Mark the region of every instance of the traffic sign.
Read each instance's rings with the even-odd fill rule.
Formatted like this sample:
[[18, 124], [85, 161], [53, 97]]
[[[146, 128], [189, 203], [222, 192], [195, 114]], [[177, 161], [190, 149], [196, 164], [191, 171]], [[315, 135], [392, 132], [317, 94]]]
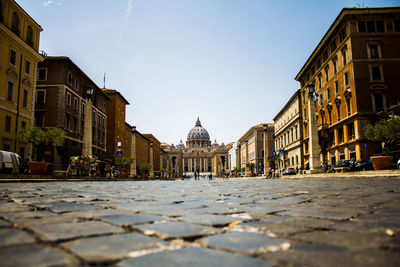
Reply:
[[272, 156], [275, 157], [276, 155], [276, 151], [274, 149], [272, 152]]
[[366, 143], [363, 145], [365, 149], [368, 148], [368, 144]]
[[118, 150], [116, 154], [118, 158], [119, 157], [122, 157], [122, 150]]

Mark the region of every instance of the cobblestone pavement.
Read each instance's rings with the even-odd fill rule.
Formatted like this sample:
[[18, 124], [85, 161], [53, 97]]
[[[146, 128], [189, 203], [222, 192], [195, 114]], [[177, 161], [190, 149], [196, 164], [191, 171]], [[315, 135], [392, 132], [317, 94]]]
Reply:
[[154, 266], [400, 266], [400, 179], [375, 179], [316, 178], [301, 180], [227, 180], [120, 182], [61, 182], [39, 183], [0, 183], [0, 266], [70, 265]]

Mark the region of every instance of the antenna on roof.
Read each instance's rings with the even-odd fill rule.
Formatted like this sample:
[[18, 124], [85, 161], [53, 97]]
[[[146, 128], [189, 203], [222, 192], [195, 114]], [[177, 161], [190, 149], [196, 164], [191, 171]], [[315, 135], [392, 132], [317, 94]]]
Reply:
[[105, 83], [106, 77], [106, 73], [104, 73], [103, 84], [103, 89], [105, 89]]

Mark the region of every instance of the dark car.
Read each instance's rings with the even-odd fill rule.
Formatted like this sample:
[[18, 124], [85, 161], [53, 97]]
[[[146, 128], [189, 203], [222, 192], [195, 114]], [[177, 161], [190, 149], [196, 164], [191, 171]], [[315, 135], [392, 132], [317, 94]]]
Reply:
[[342, 159], [331, 165], [330, 170], [329, 168], [328, 172], [336, 172], [339, 170], [353, 171], [356, 170], [356, 162], [352, 160], [350, 160]]
[[283, 175], [295, 175], [296, 173], [295, 169], [293, 168], [285, 168], [282, 172]]
[[369, 161], [356, 162], [356, 169], [360, 171], [373, 170], [373, 167], [371, 159], [367, 160]]

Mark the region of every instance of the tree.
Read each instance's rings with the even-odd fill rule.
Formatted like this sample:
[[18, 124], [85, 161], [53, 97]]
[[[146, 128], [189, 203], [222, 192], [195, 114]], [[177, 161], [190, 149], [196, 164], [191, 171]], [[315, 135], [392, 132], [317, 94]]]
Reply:
[[143, 163], [139, 166], [139, 170], [140, 170], [142, 174], [146, 174], [148, 175], [150, 170], [152, 167], [152, 165], [148, 163]]
[[389, 115], [389, 119], [383, 119], [379, 121], [373, 125], [367, 125], [365, 129], [365, 135], [367, 139], [383, 143], [384, 154], [388, 154], [391, 150], [392, 151], [395, 145], [399, 144], [400, 138], [400, 116], [396, 115]]
[[241, 170], [239, 166], [236, 166], [233, 170], [234, 173], [236, 174], [240, 173]]
[[45, 145], [57, 146], [61, 146], [64, 140], [65, 133], [62, 129], [54, 127], [49, 128], [45, 129], [46, 130], [36, 126], [25, 128], [20, 130], [17, 134], [17, 138], [22, 141], [24, 141], [33, 144], [36, 148], [40, 149], [44, 149]]
[[249, 168], [251, 173], [253, 173], [255, 167], [255, 163], [251, 162], [247, 162], [249, 163], [246, 163], [246, 167]]
[[121, 166], [126, 173], [126, 167], [131, 164], [133, 163], [134, 158], [132, 157], [117, 157], [115, 160], [115, 162], [116, 164]]

